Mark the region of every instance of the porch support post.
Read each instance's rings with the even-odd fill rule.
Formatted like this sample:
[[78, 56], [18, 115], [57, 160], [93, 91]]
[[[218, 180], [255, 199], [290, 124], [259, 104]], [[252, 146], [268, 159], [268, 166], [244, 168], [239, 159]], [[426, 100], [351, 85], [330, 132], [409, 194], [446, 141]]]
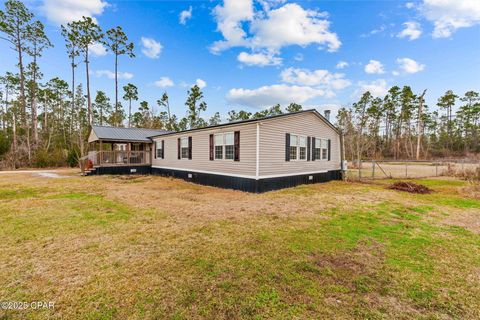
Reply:
[[127, 147], [127, 164], [130, 164], [130, 158], [131, 144], [132, 143], [128, 142]]
[[102, 140], [99, 140], [99, 164], [102, 165], [103, 163], [103, 144]]
[[148, 145], [149, 151], [149, 162], [150, 160], [149, 164], [152, 165], [153, 163], [153, 152], [156, 152], [156, 150], [154, 150], [154, 142], [153, 142]]

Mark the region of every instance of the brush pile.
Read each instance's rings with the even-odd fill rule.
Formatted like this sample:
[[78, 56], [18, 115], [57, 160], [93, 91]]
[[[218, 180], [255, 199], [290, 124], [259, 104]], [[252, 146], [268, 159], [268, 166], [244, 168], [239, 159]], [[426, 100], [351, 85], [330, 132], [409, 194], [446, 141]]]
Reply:
[[390, 189], [402, 191], [419, 194], [428, 194], [433, 192], [433, 190], [423, 185], [417, 184], [410, 182], [406, 182], [400, 181], [394, 183], [388, 187]]

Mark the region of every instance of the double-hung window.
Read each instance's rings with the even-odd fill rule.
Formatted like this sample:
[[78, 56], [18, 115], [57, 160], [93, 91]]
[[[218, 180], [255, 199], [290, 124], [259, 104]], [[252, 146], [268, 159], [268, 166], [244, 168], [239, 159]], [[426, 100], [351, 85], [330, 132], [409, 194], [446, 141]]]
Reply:
[[326, 139], [319, 139], [317, 138], [315, 142], [315, 158], [319, 160], [327, 160], [328, 158], [328, 140]]
[[290, 160], [297, 160], [297, 156], [298, 140], [298, 136], [296, 135], [292, 135], [291, 133], [290, 138], [290, 151], [289, 149], [290, 156]]
[[307, 156], [307, 138], [302, 136], [299, 136], [299, 145], [298, 149], [299, 153], [299, 160], [306, 160]]
[[214, 155], [216, 160], [234, 160], [234, 136], [233, 132], [229, 133], [225, 133], [215, 134], [214, 139]]
[[188, 159], [189, 157], [189, 148], [188, 137], [182, 137], [181, 140], [181, 158], [184, 159]]
[[163, 158], [163, 141], [157, 141], [156, 143], [155, 141], [156, 151], [156, 157], [159, 158]]
[[290, 137], [290, 151], [289, 149], [290, 156], [290, 160], [306, 160], [307, 158], [307, 138], [304, 136], [300, 136], [291, 134]]

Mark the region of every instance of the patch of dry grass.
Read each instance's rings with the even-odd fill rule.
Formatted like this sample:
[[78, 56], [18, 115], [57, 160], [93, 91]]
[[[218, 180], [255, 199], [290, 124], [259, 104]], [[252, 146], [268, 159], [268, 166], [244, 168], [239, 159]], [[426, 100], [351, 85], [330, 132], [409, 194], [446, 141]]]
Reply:
[[55, 310], [0, 311], [0, 318], [63, 319], [155, 319], [162, 318], [185, 319], [316, 318], [478, 318], [480, 286], [480, 236], [472, 226], [477, 218], [480, 202], [464, 195], [465, 184], [452, 180], [418, 180], [436, 191], [430, 195], [407, 194], [383, 188], [387, 181], [376, 184], [334, 182], [304, 186], [261, 194], [251, 194], [196, 185], [181, 180], [149, 176], [109, 176], [77, 177], [73, 171], [63, 171], [69, 179], [50, 179], [30, 173], [1, 175], [0, 183], [0, 301], [55, 301]]

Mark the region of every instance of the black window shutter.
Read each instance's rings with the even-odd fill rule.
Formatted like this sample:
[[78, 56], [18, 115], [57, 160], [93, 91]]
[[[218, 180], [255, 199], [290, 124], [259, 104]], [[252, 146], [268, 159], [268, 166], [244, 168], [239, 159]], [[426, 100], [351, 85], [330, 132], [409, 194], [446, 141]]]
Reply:
[[234, 134], [234, 161], [240, 161], [240, 131], [235, 131]]
[[307, 137], [307, 161], [310, 161], [311, 151], [311, 137]]
[[177, 154], [178, 152], [178, 158], [180, 161], [181, 157], [181, 138], [178, 138], [178, 143], [177, 150], [178, 148], [177, 152], [178, 150]]
[[316, 138], [314, 137], [312, 137], [312, 161], [315, 161], [316, 155], [315, 151], [316, 147]]
[[328, 161], [332, 160], [331, 159], [331, 141], [332, 140], [328, 139]]
[[285, 150], [285, 161], [290, 161], [290, 134], [288, 133], [286, 133], [286, 137]]
[[188, 159], [191, 160], [192, 158], [192, 136], [189, 136], [188, 139]]
[[164, 159], [164, 140], [162, 140], [161, 145], [161, 158]]
[[155, 141], [154, 144], [154, 157], [156, 160], [157, 156], [157, 141]]
[[213, 161], [214, 159], [214, 136], [215, 135], [211, 134], [209, 136], [209, 157], [210, 161]]

